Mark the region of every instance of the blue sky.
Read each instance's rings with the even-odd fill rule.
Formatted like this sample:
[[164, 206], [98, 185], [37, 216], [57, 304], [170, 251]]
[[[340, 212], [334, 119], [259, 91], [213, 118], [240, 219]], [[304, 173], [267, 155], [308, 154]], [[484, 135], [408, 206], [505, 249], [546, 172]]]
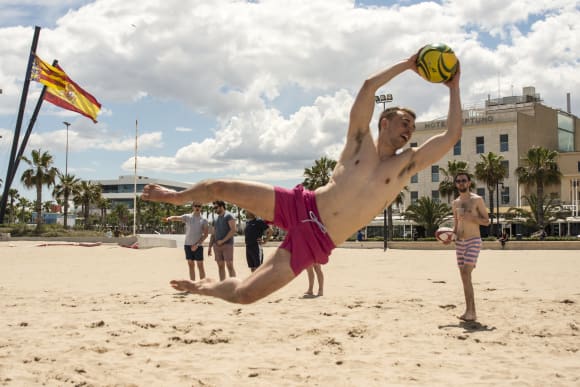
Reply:
[[[565, 110], [567, 92], [572, 93], [572, 112], [578, 116], [580, 81], [579, 2], [567, 0], [461, 1], [372, 1], [320, 0], [214, 1], [142, 0], [136, 8], [133, 3], [116, 0], [78, 1], [0, 0], [0, 149], [0, 178], [4, 180], [34, 25], [42, 26], [37, 53], [47, 62], [57, 59], [68, 75], [96, 97], [104, 105], [97, 125], [78, 115], [44, 103], [25, 155], [33, 149], [48, 150], [54, 157], [56, 167], [65, 170], [65, 121], [69, 121], [69, 172], [84, 180], [107, 179], [132, 174], [135, 120], [139, 122], [138, 175], [190, 182], [212, 177], [251, 179], [289, 187], [301, 181], [303, 169], [323, 155], [337, 158], [343, 144], [349, 110], [357, 90], [367, 76], [415, 53], [424, 43], [445, 42], [455, 50], [462, 63], [462, 98], [464, 105], [481, 104], [484, 98], [520, 94], [523, 86], [535, 86], [547, 105]], [[446, 87], [428, 83], [408, 72], [393, 80], [383, 91], [393, 94], [395, 104], [415, 108], [421, 121], [446, 115], [447, 103]], [[32, 82], [24, 122], [25, 128], [41, 87]], [[13, 186], [24, 196], [34, 198], [34, 193], [17, 183]], [[21, 164], [17, 179], [26, 167]]]

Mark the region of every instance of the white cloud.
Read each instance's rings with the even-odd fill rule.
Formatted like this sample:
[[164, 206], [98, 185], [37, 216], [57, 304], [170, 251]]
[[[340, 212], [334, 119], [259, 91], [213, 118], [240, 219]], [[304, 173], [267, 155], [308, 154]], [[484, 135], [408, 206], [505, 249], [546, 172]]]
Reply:
[[[195, 131], [198, 139], [185, 146], [178, 140], [175, 145], [162, 136], [160, 127], [151, 129], [140, 137], [140, 168], [147, 173], [211, 173], [243, 177], [301, 176], [302, 169], [324, 154], [337, 159], [344, 141], [350, 107], [357, 91], [366, 76], [414, 53], [424, 43], [443, 41], [454, 47], [462, 63], [462, 99], [464, 104], [480, 103], [489, 95], [497, 97], [499, 74], [500, 94], [520, 93], [523, 86], [534, 85], [549, 106], [564, 107], [565, 92], [579, 90], [579, 10], [569, 1], [495, 0], [462, 2], [454, 0], [377, 8], [355, 8], [353, 1], [272, 0], [253, 2], [219, 0], [214, 2], [166, 0], [142, 0], [138, 9], [130, 2], [99, 0], [63, 15], [52, 28], [42, 29], [39, 53], [45, 60], [58, 59], [70, 76], [99, 98], [108, 122], [113, 122], [119, 113], [107, 108], [107, 104], [129, 104], [144, 98], [165, 101], [174, 101], [211, 119], [214, 127], [200, 138], [197, 124], [187, 122], [164, 136]], [[0, 28], [0, 85], [4, 90], [0, 114], [11, 114], [18, 101], [27, 52], [32, 34], [32, 28]], [[427, 84], [413, 74], [402, 74], [380, 91], [395, 95], [394, 104], [413, 107], [421, 120], [441, 117], [447, 113], [447, 92], [444, 86]], [[69, 139], [78, 148], [119, 152], [133, 149], [132, 130], [119, 124], [93, 124], [84, 118], [73, 121], [74, 135]], [[62, 127], [30, 139], [57, 148], [62, 146]], [[497, 47], [485, 47], [477, 31], [486, 31], [500, 39]], [[298, 97], [282, 110], [278, 104], [288, 89], [296, 89]], [[71, 114], [47, 107], [48, 114]], [[120, 167], [131, 170], [133, 164], [130, 158]], [[573, 94], [573, 104], [578, 110], [580, 98]], [[528, 30], [522, 27], [527, 20], [535, 20]]]

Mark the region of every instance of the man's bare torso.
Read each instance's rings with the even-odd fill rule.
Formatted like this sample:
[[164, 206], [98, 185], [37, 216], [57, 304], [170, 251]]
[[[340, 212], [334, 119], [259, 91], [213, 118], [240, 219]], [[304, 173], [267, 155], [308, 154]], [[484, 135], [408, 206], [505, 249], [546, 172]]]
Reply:
[[[462, 210], [466, 214], [471, 214], [475, 216], [480, 215], [477, 206], [478, 203], [481, 199], [481, 197], [471, 192], [468, 198], [459, 197], [452, 203], [456, 213], [460, 214]], [[462, 220], [458, 216], [457, 233], [457, 239], [469, 239], [475, 237], [480, 237], [480, 227], [479, 223]]]
[[325, 225], [330, 237], [336, 245], [340, 244], [350, 237], [359, 229], [365, 226], [390, 203], [394, 200], [401, 190], [408, 182], [413, 166], [412, 160], [414, 152], [409, 149], [397, 155], [379, 156], [379, 151], [369, 130], [366, 135], [362, 135], [358, 138], [349, 139], [337, 164], [330, 182], [326, 186], [316, 189], [316, 195], [317, 205], [322, 221]]

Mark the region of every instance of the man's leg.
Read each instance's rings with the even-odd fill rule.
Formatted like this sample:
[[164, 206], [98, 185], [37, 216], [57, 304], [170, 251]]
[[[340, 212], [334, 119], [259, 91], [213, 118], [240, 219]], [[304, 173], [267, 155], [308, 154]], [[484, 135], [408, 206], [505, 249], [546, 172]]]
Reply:
[[196, 264], [199, 272], [200, 278], [200, 279], [204, 279], [206, 277], [204, 265], [204, 261], [202, 260], [198, 260], [200, 261], [196, 261]]
[[281, 249], [277, 249], [273, 256], [269, 259], [247, 278], [243, 280], [236, 278], [229, 278], [223, 281], [219, 282], [208, 278], [195, 282], [185, 280], [177, 281], [171, 281], [171, 286], [180, 291], [187, 291], [196, 294], [219, 298], [232, 303], [249, 304], [265, 297], [284, 286], [294, 279], [295, 275], [291, 268], [290, 263], [291, 254], [287, 250]]
[[177, 192], [156, 184], [148, 185], [144, 188], [141, 198], [145, 200], [157, 202], [164, 202], [179, 205], [192, 201], [205, 203], [217, 200], [223, 200], [248, 210], [267, 220], [273, 220], [274, 216], [275, 194], [274, 187], [263, 183], [228, 180], [204, 180], [183, 191]]
[[461, 316], [459, 318], [466, 321], [476, 321], [476, 314], [474, 296], [474, 291], [472, 281], [472, 273], [474, 266], [469, 264], [465, 264], [460, 268], [460, 272], [463, 285], [466, 305], [466, 309], [465, 313]]
[[305, 291], [305, 296], [313, 296], [313, 292], [314, 280], [315, 275], [314, 270], [312, 266], [308, 266], [310, 267], [306, 268], [308, 279], [308, 288], [306, 292]]
[[225, 268], [225, 261], [221, 260], [218, 260], [217, 256], [216, 258], [216, 262], [218, 266], [218, 272], [220, 281], [224, 281], [226, 277]]
[[192, 281], [195, 281], [195, 261], [194, 261], [190, 259], [187, 260], [189, 271], [189, 276]]
[[314, 271], [315, 271], [318, 283], [318, 296], [323, 296], [324, 280], [324, 275], [320, 264], [313, 264]]
[[236, 272], [234, 266], [233, 260], [227, 260], [229, 261], [225, 261], [229, 276], [230, 277], [236, 277]]

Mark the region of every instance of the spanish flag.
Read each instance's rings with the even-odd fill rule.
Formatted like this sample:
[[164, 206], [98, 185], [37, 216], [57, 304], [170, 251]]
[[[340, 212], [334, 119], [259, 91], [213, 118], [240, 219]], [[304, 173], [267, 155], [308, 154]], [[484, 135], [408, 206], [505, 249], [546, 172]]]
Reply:
[[83, 89], [72, 80], [68, 76], [59, 65], [53, 66], [43, 61], [36, 54], [30, 79], [39, 82], [47, 87], [44, 99], [49, 102], [64, 109], [74, 111], [83, 115], [91, 119], [96, 123], [96, 118], [100, 111], [101, 105], [94, 97]]

